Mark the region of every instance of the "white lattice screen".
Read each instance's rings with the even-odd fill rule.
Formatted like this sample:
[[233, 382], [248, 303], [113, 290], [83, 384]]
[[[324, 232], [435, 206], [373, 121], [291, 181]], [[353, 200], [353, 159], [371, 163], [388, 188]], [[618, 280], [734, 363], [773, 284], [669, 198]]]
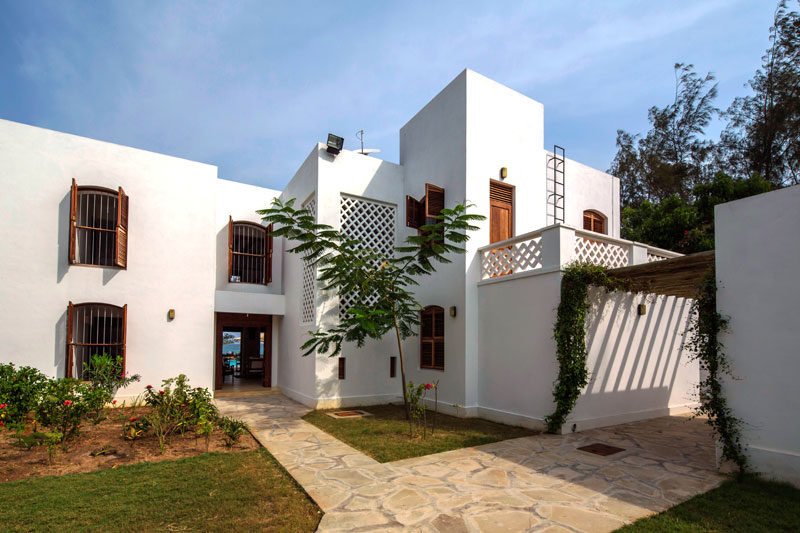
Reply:
[[610, 268], [616, 268], [623, 267], [628, 265], [628, 251], [627, 247], [592, 239], [576, 236], [576, 246], [575, 251], [577, 260], [583, 262], [588, 262], [592, 264], [604, 266]]
[[[359, 239], [362, 247], [375, 250], [389, 256], [393, 255], [393, 251], [395, 244], [395, 228], [396, 206], [346, 195], [341, 195], [340, 211], [341, 231], [350, 238]], [[340, 298], [339, 318], [344, 316], [346, 310], [354, 304], [353, 297], [344, 296]]]
[[[303, 260], [302, 279], [301, 323], [313, 323], [315, 314], [315, 296], [316, 274], [316, 268]], [[310, 211], [316, 220], [316, 198], [313, 196], [301, 205], [301, 208]]]
[[650, 263], [654, 262], [668, 259], [668, 257], [664, 256], [651, 252], [648, 251], [647, 255], [647, 259], [648, 263]]
[[499, 249], [484, 251], [482, 257], [482, 278], [484, 279], [542, 268], [542, 252], [541, 235], [528, 240], [520, 242]]

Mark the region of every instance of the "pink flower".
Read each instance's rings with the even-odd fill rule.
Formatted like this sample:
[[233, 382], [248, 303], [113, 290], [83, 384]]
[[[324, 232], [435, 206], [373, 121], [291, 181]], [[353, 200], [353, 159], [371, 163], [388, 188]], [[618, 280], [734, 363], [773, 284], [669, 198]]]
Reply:
[[426, 383], [425, 386], [426, 390], [428, 390], [434, 387], [433, 386], [433, 385], [429, 383]]
[[130, 418], [129, 422], [134, 422], [138, 419], [135, 417], [131, 417], [133, 418]]
[[164, 395], [165, 393], [165, 391], [161, 390], [159, 391], [159, 395]]
[[7, 406], [7, 404], [0, 404], [0, 409], [6, 408]]
[[113, 400], [112, 403], [112, 405], [115, 405], [117, 402], [117, 400]]
[[70, 400], [65, 400], [63, 404], [64, 406], [68, 406], [72, 404], [73, 402]]
[[152, 385], [148, 385], [147, 384], [146, 389], [152, 389]]

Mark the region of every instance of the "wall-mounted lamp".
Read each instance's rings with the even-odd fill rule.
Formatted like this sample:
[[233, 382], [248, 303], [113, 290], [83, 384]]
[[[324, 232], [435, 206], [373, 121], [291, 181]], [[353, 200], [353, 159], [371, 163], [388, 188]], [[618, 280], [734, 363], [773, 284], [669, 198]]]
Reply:
[[449, 308], [449, 312], [450, 316], [455, 318], [457, 314], [456, 306], [452, 306]]
[[507, 178], [508, 174], [508, 171], [507, 167], [501, 167], [500, 172], [500, 178], [503, 179]]
[[647, 312], [646, 305], [647, 304], [638, 304], [637, 308], [637, 312], [639, 316], [643, 316], [646, 315], [646, 310]]
[[344, 138], [337, 136], [333, 134], [329, 133], [327, 140], [327, 147], [326, 151], [331, 154], [335, 155], [339, 154], [343, 147]]
[[173, 320], [175, 317], [175, 310], [173, 309], [169, 309], [168, 314], [168, 319]]

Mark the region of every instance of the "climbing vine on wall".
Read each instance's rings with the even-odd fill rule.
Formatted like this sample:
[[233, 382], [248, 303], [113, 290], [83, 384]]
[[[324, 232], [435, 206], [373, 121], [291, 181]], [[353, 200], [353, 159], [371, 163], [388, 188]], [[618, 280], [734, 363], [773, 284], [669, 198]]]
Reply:
[[553, 396], [556, 403], [556, 410], [544, 419], [549, 432], [559, 432], [567, 417], [574, 407], [582, 389], [588, 384], [589, 374], [586, 364], [587, 357], [585, 324], [590, 305], [588, 298], [590, 286], [602, 287], [609, 291], [622, 290], [630, 290], [630, 283], [609, 276], [605, 267], [584, 263], [572, 263], [564, 269], [561, 285], [561, 296], [554, 329], [559, 367], [558, 377], [554, 384]]
[[747, 462], [740, 440], [740, 433], [742, 421], [733, 415], [725, 398], [721, 380], [724, 375], [732, 376], [731, 370], [718, 335], [727, 330], [728, 320], [717, 312], [716, 301], [717, 290], [714, 272], [704, 277], [699, 287], [694, 302], [687, 346], [705, 374], [699, 385], [699, 406], [694, 410], [698, 416], [706, 416], [716, 435], [722, 448], [722, 458], [732, 462], [739, 468], [740, 473], [744, 472]]

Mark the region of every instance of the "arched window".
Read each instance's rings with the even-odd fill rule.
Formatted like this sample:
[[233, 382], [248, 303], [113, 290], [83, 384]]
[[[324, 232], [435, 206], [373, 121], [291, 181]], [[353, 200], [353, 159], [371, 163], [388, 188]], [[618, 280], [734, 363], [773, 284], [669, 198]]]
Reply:
[[229, 258], [228, 263], [229, 281], [233, 283], [242, 283], [267, 284], [271, 282], [272, 268], [272, 226], [265, 227], [257, 223], [244, 221], [233, 221], [229, 216]]
[[606, 219], [599, 211], [587, 210], [583, 214], [583, 226], [585, 230], [606, 234], [607, 230], [605, 222]]
[[69, 301], [67, 316], [67, 358], [66, 373], [67, 377], [76, 377], [83, 380], [84, 370], [84, 364], [89, 364], [92, 356], [107, 354], [113, 357], [123, 356], [123, 372], [125, 368], [125, 357], [127, 305], [120, 307], [114, 305], [101, 303], [90, 303], [74, 304]]
[[433, 369], [444, 370], [445, 354], [444, 309], [439, 306], [427, 306], [421, 313], [421, 329], [420, 367]]
[[70, 199], [70, 229], [69, 260], [71, 264], [106, 266], [127, 267], [128, 219], [128, 198], [121, 187], [117, 191], [103, 187], [89, 186], [78, 186], [73, 178]]

